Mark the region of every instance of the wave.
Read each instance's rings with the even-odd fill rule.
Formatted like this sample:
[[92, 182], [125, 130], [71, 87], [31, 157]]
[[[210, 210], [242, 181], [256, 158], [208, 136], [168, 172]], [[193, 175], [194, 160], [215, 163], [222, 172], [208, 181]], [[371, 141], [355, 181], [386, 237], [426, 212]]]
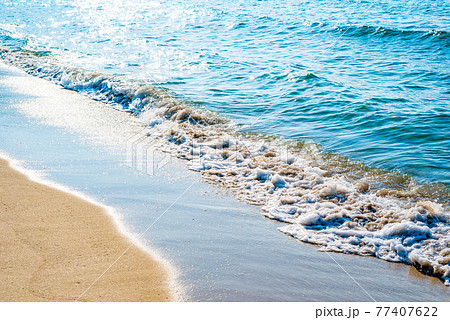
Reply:
[[444, 46], [450, 46], [450, 32], [445, 30], [429, 29], [430, 30], [416, 29], [401, 29], [390, 27], [366, 25], [336, 25], [335, 23], [311, 21], [306, 21], [301, 24], [287, 28], [290, 29], [296, 29], [300, 27], [309, 27], [318, 31], [311, 31], [314, 32], [335, 32], [342, 36], [343, 32], [348, 37], [364, 37], [364, 39], [370, 37], [383, 39], [384, 38], [395, 40], [418, 41], [418, 44], [425, 40], [429, 40], [435, 43], [441, 44]]
[[0, 57], [5, 61], [21, 68], [30, 74], [47, 79], [64, 87], [87, 95], [94, 99], [106, 102], [116, 108], [133, 113], [148, 124], [145, 135], [152, 141], [151, 145], [186, 161], [189, 169], [201, 172], [207, 182], [231, 191], [239, 200], [262, 207], [262, 213], [265, 217], [286, 223], [279, 230], [301, 241], [319, 245], [322, 250], [373, 256], [385, 260], [410, 264], [422, 272], [440, 278], [446, 285], [450, 285], [450, 216], [448, 212], [450, 201], [450, 193], [447, 186], [440, 184], [417, 185], [410, 176], [395, 172], [390, 172], [368, 167], [340, 156], [322, 152], [317, 144], [285, 140], [257, 133], [240, 132], [233, 122], [207, 110], [194, 107], [172, 97], [168, 91], [138, 82], [98, 73], [91, 73], [60, 65], [54, 57], [17, 50], [0, 48]]
[[155, 107], [165, 108], [165, 117], [168, 119], [174, 118], [180, 120], [186, 119], [191, 122], [212, 124], [225, 121], [219, 117], [205, 111], [200, 114], [195, 110], [175, 99], [165, 90], [141, 83], [123, 79], [119, 77], [93, 72], [86, 72], [80, 69], [67, 67], [57, 64], [51, 56], [46, 51], [42, 52], [37, 52], [29, 50], [12, 50], [0, 47], [0, 56], [3, 60], [24, 70], [29, 74], [35, 76], [51, 81], [67, 89], [79, 92], [87, 95], [92, 99], [110, 104], [121, 110], [126, 111], [138, 116], [150, 106]]
[[361, 25], [357, 26], [351, 25], [345, 25], [341, 26], [336, 26], [332, 28], [339, 32], [344, 32], [348, 36], [371, 36], [380, 37], [408, 39], [421, 40], [430, 39], [436, 41], [443, 41], [446, 45], [450, 45], [450, 32], [443, 30], [419, 30], [409, 29], [405, 30], [401, 29], [390, 28], [379, 26]]
[[20, 48], [26, 46], [28, 42], [28, 40], [27, 38], [23, 39], [16, 37], [12, 37], [12, 36], [5, 34], [1, 34], [4, 32], [0, 27], [0, 42], [11, 47]]

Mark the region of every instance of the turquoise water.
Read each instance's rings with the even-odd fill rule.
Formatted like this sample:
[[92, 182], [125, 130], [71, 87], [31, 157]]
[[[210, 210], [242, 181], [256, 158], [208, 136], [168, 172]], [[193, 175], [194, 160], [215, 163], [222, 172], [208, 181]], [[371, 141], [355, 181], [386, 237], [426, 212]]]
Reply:
[[0, 45], [15, 49], [35, 51], [44, 56], [55, 56], [61, 66], [76, 67], [89, 71], [115, 75], [165, 88], [178, 98], [224, 115], [243, 125], [242, 130], [260, 132], [301, 140], [311, 140], [322, 145], [325, 149], [380, 168], [400, 171], [411, 175], [420, 181], [450, 183], [450, 140], [448, 132], [450, 125], [450, 9], [448, 1], [331, 1], [321, 0], [299, 1], [187, 1], [45, 1], [22, 3], [0, 1]]

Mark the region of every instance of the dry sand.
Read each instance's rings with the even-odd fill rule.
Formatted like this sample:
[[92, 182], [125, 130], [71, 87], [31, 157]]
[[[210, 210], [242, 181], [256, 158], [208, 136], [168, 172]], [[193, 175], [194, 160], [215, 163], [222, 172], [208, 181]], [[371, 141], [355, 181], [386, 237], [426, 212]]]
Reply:
[[[54, 188], [31, 181], [24, 175], [12, 169], [5, 160], [0, 159], [0, 301], [75, 301], [131, 244], [130, 240], [118, 232], [115, 225], [104, 209], [77, 197]], [[144, 251], [137, 247], [133, 247], [79, 300], [84, 301], [166, 301], [171, 299], [168, 283], [168, 275], [162, 264], [154, 260]]]

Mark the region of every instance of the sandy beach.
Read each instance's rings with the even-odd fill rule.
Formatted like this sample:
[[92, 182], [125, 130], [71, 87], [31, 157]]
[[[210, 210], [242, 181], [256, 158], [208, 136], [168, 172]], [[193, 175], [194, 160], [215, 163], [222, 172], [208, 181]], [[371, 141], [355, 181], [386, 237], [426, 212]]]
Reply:
[[[80, 296], [130, 245], [131, 241], [119, 233], [115, 225], [103, 209], [73, 195], [29, 180], [26, 176], [12, 169], [6, 160], [0, 159], [0, 202], [0, 301], [76, 301]], [[171, 299], [170, 291], [167, 285], [168, 275], [163, 266], [138, 247], [133, 247], [81, 297], [80, 301], [167, 301]]]

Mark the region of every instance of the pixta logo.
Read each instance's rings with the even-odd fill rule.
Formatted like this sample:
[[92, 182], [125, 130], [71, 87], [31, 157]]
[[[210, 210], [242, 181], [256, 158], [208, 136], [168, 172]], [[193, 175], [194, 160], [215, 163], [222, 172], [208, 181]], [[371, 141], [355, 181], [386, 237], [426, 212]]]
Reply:
[[126, 145], [126, 165], [144, 174], [153, 176], [157, 174], [158, 170], [169, 164], [172, 160], [172, 156], [167, 152], [162, 151], [161, 149], [156, 147], [157, 140], [149, 135], [149, 131], [145, 129], [128, 139]]

